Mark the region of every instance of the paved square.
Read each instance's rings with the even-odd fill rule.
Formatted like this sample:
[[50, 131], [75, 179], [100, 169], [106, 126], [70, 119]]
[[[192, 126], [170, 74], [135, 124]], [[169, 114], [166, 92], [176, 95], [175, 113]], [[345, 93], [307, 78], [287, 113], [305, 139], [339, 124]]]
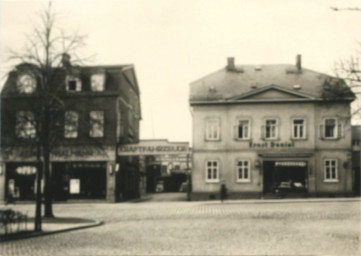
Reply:
[[[151, 202], [108, 204], [104, 203], [86, 204], [54, 204], [54, 211], [57, 217], [76, 217], [87, 218], [105, 221], [105, 225], [99, 227], [22, 240], [1, 243], [1, 255], [34, 255], [38, 256], [47, 255], [361, 255], [360, 199], [311, 199], [309, 200], [260, 200], [228, 201], [222, 204], [218, 201], [198, 202]], [[12, 208], [33, 212], [34, 205], [16, 205]]]

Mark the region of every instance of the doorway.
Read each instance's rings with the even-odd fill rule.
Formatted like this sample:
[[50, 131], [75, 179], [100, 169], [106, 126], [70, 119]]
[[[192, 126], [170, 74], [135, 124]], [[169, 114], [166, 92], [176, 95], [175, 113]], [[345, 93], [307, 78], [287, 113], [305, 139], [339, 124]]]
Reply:
[[308, 189], [307, 161], [291, 161], [264, 161], [263, 165], [264, 179], [264, 193], [307, 193]]

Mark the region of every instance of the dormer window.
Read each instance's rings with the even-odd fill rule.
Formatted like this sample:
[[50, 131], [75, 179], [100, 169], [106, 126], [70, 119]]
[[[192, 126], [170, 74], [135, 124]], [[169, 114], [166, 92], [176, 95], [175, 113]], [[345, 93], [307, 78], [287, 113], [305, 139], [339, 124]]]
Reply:
[[17, 88], [20, 93], [29, 94], [33, 93], [35, 91], [36, 87], [36, 80], [32, 75], [28, 73], [24, 73], [19, 75], [17, 81]]
[[76, 77], [70, 76], [68, 76], [66, 80], [66, 91], [71, 92], [77, 92], [81, 91], [82, 84], [80, 79]]
[[105, 74], [103, 73], [93, 74], [91, 77], [91, 90], [94, 91], [104, 91], [105, 79]]

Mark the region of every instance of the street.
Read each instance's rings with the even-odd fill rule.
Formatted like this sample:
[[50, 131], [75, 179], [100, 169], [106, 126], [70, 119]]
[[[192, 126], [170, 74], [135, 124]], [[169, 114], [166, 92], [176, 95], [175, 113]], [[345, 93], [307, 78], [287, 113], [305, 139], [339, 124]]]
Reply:
[[[217, 201], [195, 202], [164, 202], [153, 201], [134, 203], [122, 203], [114, 204], [100, 203], [54, 204], [54, 212], [57, 217], [78, 217], [105, 221], [104, 226], [46, 236], [1, 243], [1, 256], [16, 255], [34, 255], [38, 256], [47, 255], [360, 255], [361, 232], [360, 219], [360, 209], [361, 204], [359, 198], [325, 198], [327, 199], [289, 200], [255, 200], [227, 201], [223, 203]], [[18, 210], [33, 212], [34, 205], [29, 204], [17, 205], [9, 206]]]

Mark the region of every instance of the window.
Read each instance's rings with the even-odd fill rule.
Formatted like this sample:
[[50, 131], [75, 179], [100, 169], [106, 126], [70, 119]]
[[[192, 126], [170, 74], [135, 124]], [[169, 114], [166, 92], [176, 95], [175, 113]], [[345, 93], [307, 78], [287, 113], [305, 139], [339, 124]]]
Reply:
[[77, 138], [78, 134], [78, 122], [79, 116], [77, 112], [73, 111], [66, 111], [65, 114], [64, 136], [66, 138]]
[[325, 173], [324, 174], [324, 178], [326, 182], [329, 181], [338, 181], [338, 180], [337, 160], [335, 159], [326, 159], [324, 163], [324, 169]]
[[75, 77], [68, 76], [66, 80], [66, 90], [70, 92], [76, 92], [81, 91], [82, 84], [80, 79]]
[[103, 73], [99, 74], [93, 74], [91, 77], [91, 90], [94, 91], [102, 91], [104, 90], [105, 80], [105, 74]]
[[292, 138], [295, 139], [302, 139], [306, 138], [305, 121], [304, 119], [293, 119], [292, 130]]
[[206, 164], [206, 181], [209, 182], [219, 182], [219, 162], [215, 160], [211, 160], [213, 161], [207, 161]]
[[215, 118], [213, 119], [208, 119], [206, 122], [206, 140], [219, 140], [220, 138], [220, 120]]
[[249, 139], [250, 137], [249, 120], [238, 120], [238, 124], [235, 128], [236, 139]]
[[337, 138], [337, 123], [336, 119], [332, 118], [328, 118], [330, 119], [325, 119], [324, 124], [324, 137], [327, 138]]
[[277, 120], [266, 120], [265, 133], [265, 138], [268, 139], [275, 139], [277, 136]]
[[32, 75], [26, 73], [19, 75], [19, 76], [17, 80], [17, 88], [20, 93], [22, 93], [29, 94], [34, 92], [36, 88], [36, 82], [35, 78]]
[[237, 181], [240, 182], [250, 182], [250, 164], [248, 160], [238, 160], [237, 163]]
[[36, 130], [35, 117], [33, 112], [29, 111], [18, 111], [16, 114], [16, 128], [15, 126], [16, 137], [21, 138], [25, 138], [27, 139], [36, 137]]
[[104, 135], [104, 112], [102, 111], [91, 111], [90, 114], [90, 137], [96, 138], [103, 137]]

